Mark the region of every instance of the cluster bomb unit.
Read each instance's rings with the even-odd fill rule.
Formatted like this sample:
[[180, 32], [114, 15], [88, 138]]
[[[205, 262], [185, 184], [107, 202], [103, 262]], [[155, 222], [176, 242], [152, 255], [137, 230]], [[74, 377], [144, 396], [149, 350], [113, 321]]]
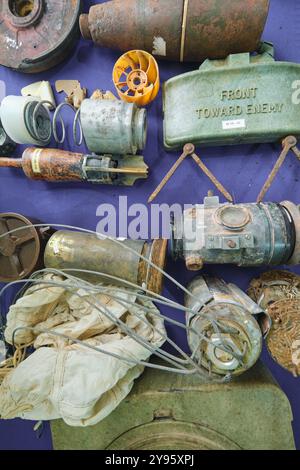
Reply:
[[[0, 104], [0, 167], [21, 170], [28, 179], [64, 183], [76, 182], [129, 187], [148, 178], [149, 168], [142, 155], [147, 143], [149, 106], [159, 95], [161, 84], [159, 61], [195, 62], [195, 70], [169, 79], [162, 87], [163, 103], [162, 117], [164, 149], [181, 155], [147, 201], [154, 201], [189, 156], [226, 202], [211, 193], [172, 222], [169, 240], [118, 240], [78, 227], [51, 224], [8, 211], [0, 214], [0, 303], [9, 297], [10, 289], [19, 286], [7, 312], [0, 309], [0, 344], [6, 352], [0, 366], [0, 419], [51, 420], [54, 448], [84, 448], [139, 449], [188, 448], [207, 449], [294, 448], [291, 409], [286, 397], [259, 360], [265, 342], [272, 358], [295, 377], [300, 377], [300, 277], [287, 271], [270, 271], [251, 281], [247, 294], [233, 283], [205, 274], [205, 266], [227, 264], [242, 267], [300, 265], [300, 206], [293, 202], [262, 202], [289, 154], [300, 160], [297, 142], [300, 136], [300, 105], [290, 96], [300, 75], [300, 64], [275, 61], [273, 44], [260, 41], [269, 11], [269, 0], [143, 0], [111, 0], [93, 6], [84, 14], [80, 0], [54, 2], [50, 0], [1, 0], [0, 27], [1, 66], [29, 74], [48, 70], [69, 58], [80, 33], [84, 40], [123, 52], [111, 71], [114, 90], [88, 90], [77, 80], [34, 81], [15, 95], [4, 96]], [[252, 143], [273, 143], [278, 146], [279, 157], [255, 202], [238, 203], [199, 156], [198, 147], [247, 144]], [[165, 271], [169, 254], [175, 260], [184, 260], [187, 270], [202, 272], [185, 286]], [[72, 142], [79, 152], [58, 148], [70, 141], [64, 112], [68, 108], [73, 111]], [[189, 348], [188, 353], [173, 340], [168, 328], [183, 332]], [[181, 303], [166, 297], [164, 279], [182, 295]], [[48, 386], [59, 373], [63, 379], [50, 390]], [[242, 424], [235, 420], [247, 401]], [[262, 417], [261, 406], [267, 399], [270, 405]], [[57, 105], [54, 89], [65, 98]], [[269, 412], [277, 409], [276, 426]], [[175, 312], [170, 316], [164, 315], [165, 307]], [[39, 384], [29, 372], [34, 368]], [[143, 374], [138, 386], [133, 382]]]

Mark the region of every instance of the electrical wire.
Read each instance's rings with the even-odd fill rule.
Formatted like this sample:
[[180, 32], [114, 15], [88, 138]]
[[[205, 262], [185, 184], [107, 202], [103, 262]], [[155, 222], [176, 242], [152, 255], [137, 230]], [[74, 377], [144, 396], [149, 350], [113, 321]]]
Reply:
[[[207, 370], [203, 368], [201, 362], [193, 360], [197, 351], [193, 351], [191, 357], [187, 354], [173, 341], [166, 335], [161, 335], [181, 356], [181, 358], [168, 353], [160, 348], [156, 349], [150, 344], [130, 329], [118, 318], [111, 314], [105, 306], [100, 305], [95, 295], [99, 293], [105, 293], [124, 307], [137, 305], [127, 300], [124, 304], [124, 299], [116, 294], [121, 293], [134, 294], [137, 298], [153, 302], [188, 313], [201, 314], [163, 296], [148, 290], [147, 285], [140, 286], [108, 274], [88, 270], [72, 269], [61, 270], [45, 269], [37, 272], [29, 279], [14, 282], [4, 287], [0, 292], [0, 301], [6, 289], [20, 283], [24, 284], [18, 296], [22, 295], [28, 286], [33, 284], [58, 286], [70, 291], [81, 288], [96, 293], [93, 297], [95, 303], [91, 305], [103, 314], [119, 328], [152, 353], [174, 366], [173, 368], [154, 365], [144, 361], [139, 362], [141, 365], [184, 374], [199, 374], [207, 379]], [[159, 272], [187, 295], [197, 301], [197, 308], [201, 309], [205, 305], [187, 289], [162, 269], [157, 266], [150, 260], [119, 240], [93, 231], [74, 226], [59, 224], [34, 224], [30, 227], [38, 228], [55, 227], [78, 231], [110, 240], [137, 256], [153, 268]], [[120, 288], [95, 285], [71, 275], [70, 272], [80, 274], [91, 274], [128, 286], [127, 290]], [[225, 345], [219, 328], [223, 329], [223, 325], [211, 315], [205, 315], [206, 319], [210, 321], [221, 342], [218, 348], [230, 354], [241, 362], [241, 354], [236, 354]], [[37, 278], [42, 274], [56, 274], [73, 281], [73, 285], [69, 286], [64, 283], [55, 283]], [[161, 319], [183, 329], [188, 333], [193, 328], [156, 312], [156, 315]], [[210, 344], [210, 339], [197, 331], [193, 330], [194, 334], [198, 336], [199, 344], [204, 341]], [[91, 346], [80, 340], [72, 338], [67, 335], [62, 335], [63, 338], [90, 348]], [[0, 236], [1, 238], [24, 229], [23, 227], [12, 230]], [[153, 314], [154, 310], [145, 306], [138, 305], [144, 312]], [[22, 329], [30, 329], [37, 331], [36, 327], [20, 327], [15, 330], [13, 336]], [[153, 327], [147, 318], [142, 318], [138, 315], [137, 317], [149, 326]], [[213, 379], [223, 382], [232, 376], [229, 374], [222, 379], [214, 377]], [[52, 330], [39, 330], [43, 332], [59, 336]], [[91, 347], [99, 352], [106, 353], [100, 348]], [[118, 359], [127, 361], [129, 358], [117, 357]], [[189, 366], [187, 370], [183, 365]], [[131, 360], [131, 363], [137, 363]]]

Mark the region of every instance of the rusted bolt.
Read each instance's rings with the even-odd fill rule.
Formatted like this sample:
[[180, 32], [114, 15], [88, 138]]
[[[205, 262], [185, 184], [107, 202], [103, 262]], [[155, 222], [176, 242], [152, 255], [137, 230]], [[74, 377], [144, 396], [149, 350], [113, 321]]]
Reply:
[[283, 146], [287, 145], [293, 147], [295, 147], [297, 145], [297, 141], [296, 137], [292, 136], [288, 136], [287, 138], [283, 140]]
[[232, 240], [230, 240], [227, 242], [227, 246], [232, 249], [236, 248], [237, 246], [236, 242]]
[[199, 256], [191, 256], [186, 259], [186, 266], [189, 271], [198, 271], [202, 269], [204, 265], [203, 259]]
[[195, 152], [195, 146], [193, 144], [189, 143], [185, 145], [184, 148], [184, 153], [189, 154], [191, 154]]

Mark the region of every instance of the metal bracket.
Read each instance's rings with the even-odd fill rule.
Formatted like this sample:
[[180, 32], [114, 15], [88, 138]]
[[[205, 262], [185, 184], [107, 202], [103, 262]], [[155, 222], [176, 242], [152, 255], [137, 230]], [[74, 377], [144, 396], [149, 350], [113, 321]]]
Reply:
[[101, 156], [92, 154], [83, 156], [82, 169], [83, 178], [91, 183], [98, 184], [111, 184], [128, 186], [132, 186], [138, 178], [147, 178], [148, 174], [148, 168], [143, 161], [143, 157], [137, 156], [115, 156], [106, 154]]
[[282, 142], [283, 150], [280, 155], [273, 169], [265, 183], [257, 199], [257, 203], [261, 203], [273, 183], [274, 180], [286, 159], [290, 151], [292, 151], [300, 162], [300, 151], [297, 147], [297, 140], [295, 136], [287, 136]]
[[147, 202], [149, 203], [153, 202], [158, 195], [175, 173], [179, 167], [188, 156], [191, 156], [195, 162], [203, 172], [210, 180], [214, 185], [224, 196], [228, 201], [232, 203], [233, 199], [229, 192], [223, 186], [206, 166], [203, 162], [198, 155], [195, 154], [195, 145], [189, 143], [184, 146], [182, 154], [174, 165], [164, 178], [160, 184], [152, 194]]
[[88, 182], [96, 184], [103, 183], [108, 183], [112, 181], [113, 177], [111, 173], [111, 169], [115, 168], [113, 165], [112, 157], [107, 155], [103, 156], [91, 155], [86, 155], [83, 160], [82, 169], [85, 178]]

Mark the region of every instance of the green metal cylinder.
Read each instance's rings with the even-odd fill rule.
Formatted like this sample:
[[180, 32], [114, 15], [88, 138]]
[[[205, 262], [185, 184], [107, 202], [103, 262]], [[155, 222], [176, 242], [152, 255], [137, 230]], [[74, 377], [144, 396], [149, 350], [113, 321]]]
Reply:
[[254, 266], [291, 264], [295, 265], [300, 263], [299, 239], [300, 235], [299, 222], [300, 213], [298, 207], [291, 203], [286, 202], [281, 204], [270, 203], [252, 204], [220, 204], [218, 197], [206, 197], [203, 205], [198, 205], [184, 212], [182, 219], [175, 221], [173, 228], [172, 250], [174, 258], [183, 258], [188, 269], [196, 271], [202, 269], [204, 264], [233, 264], [239, 266]]

